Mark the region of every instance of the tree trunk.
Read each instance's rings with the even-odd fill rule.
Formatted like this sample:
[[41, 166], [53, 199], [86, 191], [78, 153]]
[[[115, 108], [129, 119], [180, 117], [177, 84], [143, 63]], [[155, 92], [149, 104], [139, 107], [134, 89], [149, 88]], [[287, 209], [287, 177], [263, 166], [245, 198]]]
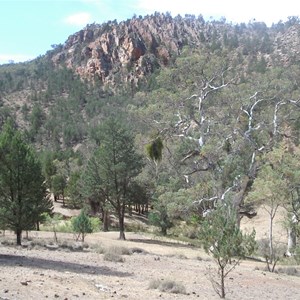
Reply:
[[220, 297], [223, 298], [225, 298], [225, 280], [224, 267], [221, 267], [221, 293]]
[[273, 245], [273, 218], [271, 215], [270, 220], [269, 237], [269, 255], [270, 263], [274, 262], [273, 261], [274, 256]]
[[57, 235], [55, 227], [53, 228], [54, 236], [54, 240], [57, 245], [58, 242]]
[[40, 231], [40, 222], [38, 220], [36, 223], [36, 230], [39, 231]]
[[19, 228], [16, 232], [17, 241], [17, 245], [21, 245], [22, 234], [22, 230], [19, 230]]
[[133, 208], [132, 210], [132, 205], [128, 205], [129, 216], [132, 216], [132, 212]]
[[104, 232], [108, 232], [109, 230], [109, 214], [107, 210], [105, 209], [103, 209], [103, 230]]
[[161, 226], [161, 232], [163, 236], [166, 236], [167, 234], [167, 228], [163, 226], [162, 228]]
[[296, 245], [296, 234], [295, 229], [293, 225], [291, 225], [288, 229], [288, 243], [287, 247], [286, 256], [292, 256], [293, 254], [293, 250], [295, 249]]
[[121, 230], [120, 228], [119, 239], [120, 240], [126, 240], [125, 234], [124, 230]]
[[124, 240], [126, 239], [125, 236], [125, 230], [124, 219], [125, 211], [125, 207], [122, 207], [121, 210], [118, 215], [119, 217], [119, 229], [120, 233], [119, 238], [120, 240]]

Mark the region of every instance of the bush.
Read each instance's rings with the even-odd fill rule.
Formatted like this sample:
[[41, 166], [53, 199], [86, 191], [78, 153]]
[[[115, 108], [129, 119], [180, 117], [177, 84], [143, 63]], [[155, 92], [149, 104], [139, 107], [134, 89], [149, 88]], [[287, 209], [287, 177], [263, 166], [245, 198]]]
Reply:
[[167, 230], [171, 228], [173, 225], [168, 214], [167, 210], [165, 206], [161, 205], [156, 208], [156, 211], [152, 212], [149, 213], [148, 218], [150, 224], [156, 226], [160, 228], [162, 235], [167, 235]]
[[129, 249], [125, 247], [121, 246], [113, 246], [109, 247], [106, 251], [108, 253], [110, 253], [118, 255], [131, 255], [132, 253], [133, 252]]
[[289, 267], [285, 268], [278, 268], [277, 272], [279, 273], [283, 273], [287, 275], [294, 276], [300, 276], [300, 272], [294, 267]]
[[76, 239], [77, 240], [81, 238], [82, 242], [84, 242], [85, 237], [88, 233], [92, 233], [93, 231], [92, 223], [85, 210], [82, 210], [79, 216], [72, 218], [72, 222], [71, 220], [73, 231], [77, 234]]
[[147, 226], [143, 224], [139, 223], [130, 223], [126, 225], [126, 230], [129, 232], [136, 232], [134, 233], [141, 232], [146, 232], [147, 230]]
[[104, 254], [105, 252], [105, 248], [100, 244], [95, 244], [91, 246], [92, 250], [97, 253], [100, 254]]
[[92, 228], [92, 232], [99, 232], [101, 228], [100, 229], [101, 225], [101, 220], [97, 217], [90, 217], [91, 224]]
[[103, 261], [118, 262], [124, 262], [124, 258], [121, 257], [123, 256], [114, 253], [108, 252], [107, 251], [104, 255], [103, 259], [105, 260]]
[[180, 283], [178, 283], [172, 280], [166, 280], [153, 279], [149, 284], [149, 288], [152, 289], [157, 289], [161, 291], [162, 292], [166, 292], [178, 294], [186, 294], [186, 290], [184, 286]]
[[269, 240], [267, 239], [262, 239], [257, 242], [258, 246], [258, 254], [264, 258], [266, 262], [267, 267], [267, 271], [272, 272], [274, 272], [277, 264], [284, 256], [284, 254], [286, 250], [285, 245], [280, 244], [279, 242], [273, 241], [273, 253], [271, 258], [270, 255]]

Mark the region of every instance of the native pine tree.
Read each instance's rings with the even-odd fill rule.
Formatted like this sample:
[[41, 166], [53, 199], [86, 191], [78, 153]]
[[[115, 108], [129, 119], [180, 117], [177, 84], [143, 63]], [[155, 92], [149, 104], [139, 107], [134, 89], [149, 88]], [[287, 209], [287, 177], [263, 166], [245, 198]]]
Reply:
[[204, 250], [213, 257], [217, 267], [217, 277], [213, 273], [210, 279], [215, 290], [221, 298], [225, 298], [226, 293], [225, 288], [225, 279], [228, 275], [237, 265], [241, 259], [252, 254], [256, 250], [255, 233], [254, 229], [251, 234], [243, 234], [237, 224], [237, 212], [233, 205], [228, 201], [223, 201], [218, 204], [217, 208], [208, 215], [202, 223], [200, 232]]
[[[91, 168], [87, 168], [87, 176], [90, 180], [86, 183], [86, 187], [93, 191], [98, 197], [104, 201], [106, 206], [112, 207], [119, 221], [120, 239], [125, 240], [125, 228], [124, 221], [126, 206], [131, 203], [129, 197], [130, 185], [134, 179], [141, 171], [143, 165], [141, 156], [135, 151], [134, 139], [131, 133], [122, 122], [114, 118], [110, 118], [99, 128], [100, 146], [96, 150], [88, 165], [95, 167]], [[92, 171], [89, 175], [89, 170]]]
[[41, 166], [32, 149], [24, 140], [20, 132], [15, 129], [10, 121], [4, 127], [0, 135], [0, 218], [7, 229], [13, 230], [16, 234], [17, 244], [21, 246], [21, 236], [23, 230], [32, 230], [42, 219], [43, 212], [51, 212], [52, 205], [48, 196], [45, 185], [45, 180], [42, 174]]

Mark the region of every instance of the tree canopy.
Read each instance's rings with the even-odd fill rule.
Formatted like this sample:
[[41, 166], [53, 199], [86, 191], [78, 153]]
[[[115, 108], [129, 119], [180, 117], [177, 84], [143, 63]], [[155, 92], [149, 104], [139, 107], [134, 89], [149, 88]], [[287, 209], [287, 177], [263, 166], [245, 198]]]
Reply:
[[129, 188], [132, 181], [140, 172], [142, 168], [142, 157], [136, 151], [133, 137], [130, 132], [126, 127], [125, 124], [114, 118], [110, 118], [99, 128], [100, 140], [100, 145], [95, 151], [89, 162], [87, 170], [87, 187], [99, 196], [100, 201], [104, 202], [108, 205], [112, 207], [118, 217], [120, 234], [120, 239], [125, 239], [124, 226], [124, 221], [126, 205], [130, 202], [129, 195]]
[[31, 147], [25, 143], [20, 132], [16, 131], [11, 122], [5, 125], [0, 135], [0, 217], [6, 228], [13, 230], [16, 234], [17, 238], [17, 244], [21, 245], [21, 234], [23, 230], [30, 230], [34, 228], [37, 223], [41, 220], [42, 213], [51, 211], [52, 206], [48, 196], [44, 182], [45, 180], [42, 174], [41, 166], [34, 153]]

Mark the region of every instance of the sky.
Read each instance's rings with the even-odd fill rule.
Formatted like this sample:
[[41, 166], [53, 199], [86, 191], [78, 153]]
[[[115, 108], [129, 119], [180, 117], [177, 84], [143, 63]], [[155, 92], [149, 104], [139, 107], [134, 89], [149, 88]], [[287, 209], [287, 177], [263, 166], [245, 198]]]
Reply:
[[264, 22], [269, 26], [281, 20], [286, 21], [289, 16], [300, 16], [300, 1], [292, 0], [279, 1], [271, 0], [149, 0], [0, 0], [0, 64], [30, 60], [44, 54], [56, 44], [62, 44], [67, 40], [68, 36], [84, 28], [87, 24], [96, 23], [100, 24], [107, 21], [116, 19], [120, 21], [131, 18], [135, 15], [149, 15], [155, 12], [169, 12], [174, 17], [179, 14], [183, 16], [187, 14], [201, 15], [207, 20], [212, 18], [217, 20], [224, 16], [228, 22], [236, 23], [247, 22], [254, 20]]

